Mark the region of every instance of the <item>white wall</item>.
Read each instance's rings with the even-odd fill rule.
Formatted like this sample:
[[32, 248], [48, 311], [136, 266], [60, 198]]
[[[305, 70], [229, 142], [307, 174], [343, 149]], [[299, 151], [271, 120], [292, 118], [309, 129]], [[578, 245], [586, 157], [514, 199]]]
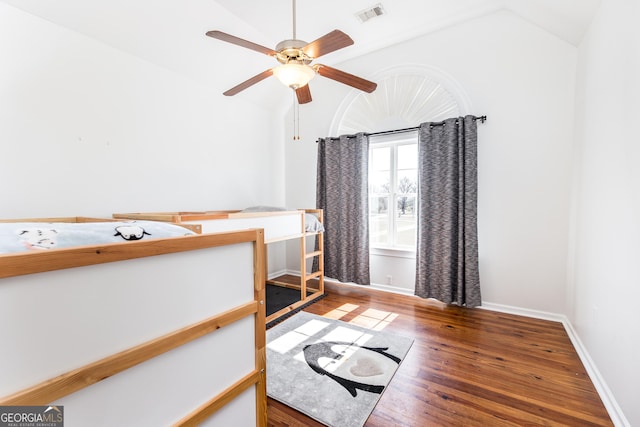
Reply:
[[[573, 130], [574, 89], [577, 52], [576, 48], [508, 12], [499, 12], [460, 24], [342, 64], [337, 67], [365, 78], [388, 66], [409, 63], [437, 67], [456, 79], [467, 92], [473, 104], [475, 114], [488, 116], [487, 123], [479, 125], [479, 239], [483, 301], [556, 313], [565, 312], [566, 296], [565, 292]], [[287, 204], [291, 206], [310, 206], [315, 204], [316, 138], [327, 135], [333, 114], [350, 89], [318, 76], [310, 84], [314, 101], [300, 107], [302, 141], [286, 142]], [[385, 263], [388, 267], [372, 266], [373, 282], [384, 284], [386, 275], [391, 274], [399, 288], [413, 289], [413, 270], [408, 275], [406, 258]], [[287, 135], [292, 136], [291, 114], [285, 121]], [[406, 277], [409, 283], [396, 282], [401, 277]]]
[[600, 9], [579, 51], [577, 95], [576, 108], [577, 169], [572, 247], [573, 268], [570, 277], [569, 287], [574, 303], [571, 321], [625, 415], [630, 425], [640, 425], [640, 408], [637, 403], [640, 392], [640, 332], [640, 311], [637, 306], [640, 296], [640, 281], [637, 268], [640, 257], [640, 147], [638, 137], [638, 121], [640, 114], [640, 28], [637, 24], [640, 8], [636, 0], [608, 0], [602, 2]]
[[273, 125], [274, 113], [241, 100], [225, 97], [195, 81], [8, 6], [0, 3], [0, 127], [1, 218], [90, 215], [109, 216], [115, 212], [213, 209], [234, 209], [256, 204], [284, 204], [284, 184], [282, 130]]

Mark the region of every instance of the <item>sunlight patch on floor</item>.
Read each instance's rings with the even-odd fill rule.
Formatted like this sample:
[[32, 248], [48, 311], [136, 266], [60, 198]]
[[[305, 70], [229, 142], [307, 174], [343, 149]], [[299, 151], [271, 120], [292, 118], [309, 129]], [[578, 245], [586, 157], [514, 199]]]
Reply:
[[338, 320], [353, 311], [360, 307], [354, 304], [347, 303], [339, 307], [324, 314], [323, 316], [331, 319]]
[[369, 309], [357, 316], [349, 322], [356, 325], [373, 330], [378, 331], [382, 330], [398, 317], [398, 314], [390, 312], [373, 309]]
[[[399, 316], [398, 314], [386, 311], [369, 308], [348, 322], [355, 325], [376, 331], [380, 331], [382, 330]], [[358, 305], [347, 303], [322, 315], [324, 317], [336, 320], [340, 320], [348, 314], [353, 312], [361, 306]]]

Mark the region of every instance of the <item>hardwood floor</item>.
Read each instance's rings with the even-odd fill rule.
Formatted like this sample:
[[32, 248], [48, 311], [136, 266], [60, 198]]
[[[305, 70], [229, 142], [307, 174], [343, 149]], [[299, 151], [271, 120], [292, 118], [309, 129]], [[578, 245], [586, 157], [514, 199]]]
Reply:
[[[325, 282], [326, 297], [308, 307], [304, 311], [362, 325], [386, 324], [384, 330], [414, 338], [415, 342], [366, 423], [365, 427], [436, 426], [607, 426], [613, 425], [598, 395], [568, 337], [562, 324], [484, 310], [444, 306], [438, 302]], [[275, 400], [268, 399], [268, 427], [313, 427], [322, 425]]]

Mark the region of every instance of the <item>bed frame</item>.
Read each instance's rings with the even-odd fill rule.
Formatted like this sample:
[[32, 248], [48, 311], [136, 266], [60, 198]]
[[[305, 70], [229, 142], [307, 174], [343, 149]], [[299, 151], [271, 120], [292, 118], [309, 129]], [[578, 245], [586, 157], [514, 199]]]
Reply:
[[[0, 359], [0, 405], [60, 405], [64, 407], [65, 426], [158, 425], [247, 425], [266, 426], [264, 244], [263, 229], [237, 231], [0, 255]], [[45, 222], [83, 222], [97, 219], [73, 217], [65, 219], [48, 217]]]
[[[323, 211], [319, 209], [298, 209], [300, 210], [264, 212], [245, 212], [238, 210], [206, 211], [159, 212], [155, 213], [117, 213], [112, 215], [113, 219], [124, 220], [151, 220], [169, 222], [185, 226], [198, 233], [205, 233], [254, 228], [263, 228], [265, 235], [264, 241], [266, 245], [277, 242], [298, 240], [300, 249], [300, 276], [297, 284], [274, 280], [268, 280], [269, 284], [297, 289], [300, 291], [300, 299], [294, 303], [270, 315], [266, 319], [267, 324], [287, 314], [296, 309], [324, 296], [324, 281], [323, 232], [306, 232], [305, 221], [305, 214], [311, 214], [317, 217], [320, 223], [323, 223]], [[316, 270], [307, 263], [317, 257]], [[269, 277], [267, 270], [268, 265], [265, 260], [265, 277]], [[265, 246], [265, 257], [268, 251]]]

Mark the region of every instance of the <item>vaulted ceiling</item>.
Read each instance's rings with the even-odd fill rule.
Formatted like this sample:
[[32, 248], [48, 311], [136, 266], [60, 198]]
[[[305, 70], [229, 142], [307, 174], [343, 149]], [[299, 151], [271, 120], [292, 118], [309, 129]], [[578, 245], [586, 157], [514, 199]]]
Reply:
[[[284, 39], [291, 39], [293, 30], [292, 0], [112, 0], [106, 1], [84, 0], [0, 0], [10, 5], [143, 59], [205, 82], [222, 91], [259, 72], [275, 65], [272, 58], [204, 36], [208, 30], [217, 29], [271, 48]], [[334, 29], [339, 29], [351, 36], [356, 44], [323, 57], [322, 63], [330, 65], [451, 25], [485, 14], [506, 9], [573, 45], [579, 44], [601, 0], [304, 0], [297, 0], [297, 38], [310, 42]], [[358, 12], [380, 4], [386, 13], [363, 24], [356, 16]], [[271, 82], [264, 85], [278, 85]]]

